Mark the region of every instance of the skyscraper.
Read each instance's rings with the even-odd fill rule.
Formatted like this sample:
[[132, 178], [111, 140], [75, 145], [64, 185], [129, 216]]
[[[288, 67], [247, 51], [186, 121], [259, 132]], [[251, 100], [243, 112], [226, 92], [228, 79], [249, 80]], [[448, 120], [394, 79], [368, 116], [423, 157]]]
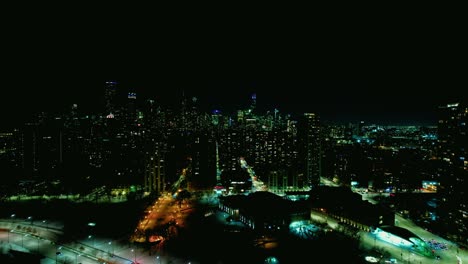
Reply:
[[40, 143], [39, 124], [34, 122], [24, 124], [24, 129], [22, 141], [23, 143], [23, 165], [24, 173], [26, 177], [35, 177], [38, 175], [39, 167], [39, 147]]
[[447, 215], [450, 226], [454, 228], [453, 233], [465, 238], [468, 237], [468, 199], [467, 195], [468, 185], [467, 155], [466, 126], [468, 109], [463, 105], [459, 103], [453, 103], [439, 107], [438, 134], [438, 158], [445, 162], [443, 177], [441, 180], [441, 187], [442, 197], [446, 207], [449, 211]]
[[320, 136], [321, 132], [319, 118], [315, 113], [305, 113], [302, 118], [299, 130], [300, 136], [299, 140], [301, 141], [300, 148], [300, 161], [303, 181], [303, 187], [307, 187], [312, 188], [320, 183], [321, 169], [321, 141]]
[[107, 81], [105, 84], [105, 93], [104, 97], [105, 101], [105, 114], [107, 115], [113, 113], [115, 113], [116, 102], [117, 86], [117, 82], [113, 81]]
[[145, 162], [144, 183], [144, 187], [145, 191], [154, 193], [159, 194], [165, 189], [165, 163], [164, 142], [153, 142], [153, 146], [145, 155]]
[[460, 103], [454, 103], [441, 106], [439, 108], [438, 133], [439, 137], [439, 157], [441, 158], [450, 164], [457, 167], [464, 167], [464, 150], [466, 153], [466, 137], [466, 110]]
[[133, 131], [137, 118], [137, 107], [136, 102], [137, 96], [135, 92], [129, 92], [127, 96], [127, 100], [126, 117], [126, 122], [127, 130], [132, 131]]

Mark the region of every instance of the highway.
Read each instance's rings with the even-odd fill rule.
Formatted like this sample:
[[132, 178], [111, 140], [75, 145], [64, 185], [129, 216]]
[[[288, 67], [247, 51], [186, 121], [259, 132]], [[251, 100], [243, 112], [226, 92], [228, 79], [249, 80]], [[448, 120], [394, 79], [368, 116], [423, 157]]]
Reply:
[[[105, 264], [158, 263], [156, 264], [168, 263], [179, 264], [188, 263], [187, 260], [178, 258], [163, 254], [150, 255], [147, 251], [137, 245], [118, 241], [112, 241], [107, 238], [97, 237], [92, 237], [79, 241], [75, 241], [60, 245], [56, 244], [57, 239], [63, 234], [59, 229], [64, 227], [59, 223], [48, 223], [47, 226], [33, 224], [25, 219], [16, 219], [12, 221], [8, 219], [0, 220], [0, 248], [2, 252], [6, 252], [11, 249], [23, 252], [38, 253], [44, 256], [40, 264], [64, 263], [99, 264], [107, 263]], [[196, 264], [193, 260], [191, 263]], [[31, 231], [35, 228], [35, 232]]]
[[4, 251], [10, 249], [22, 252], [37, 253], [44, 256], [40, 263], [62, 263], [66, 262], [71, 263], [76, 263], [89, 264], [102, 263], [98, 258], [93, 255], [88, 253], [83, 250], [75, 249], [69, 245], [57, 245], [55, 242], [62, 233], [59, 228], [61, 224], [57, 223], [51, 223], [44, 227], [45, 224], [39, 225], [34, 225], [24, 219], [16, 219], [14, 222], [5, 220], [0, 222], [0, 228], [4, 231], [0, 233], [0, 239], [2, 247]]

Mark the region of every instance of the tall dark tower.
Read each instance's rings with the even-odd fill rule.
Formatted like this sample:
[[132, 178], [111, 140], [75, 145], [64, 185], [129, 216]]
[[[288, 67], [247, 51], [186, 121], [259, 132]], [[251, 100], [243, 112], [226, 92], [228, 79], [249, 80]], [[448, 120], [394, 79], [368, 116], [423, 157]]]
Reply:
[[129, 92], [127, 96], [127, 104], [126, 115], [127, 123], [129, 126], [134, 125], [135, 122], [137, 118], [137, 108], [136, 104], [137, 94], [134, 92]]
[[113, 81], [107, 81], [105, 84], [105, 93], [104, 97], [105, 101], [105, 114], [107, 115], [113, 113], [115, 113], [116, 103], [117, 86], [117, 82]]
[[438, 157], [445, 163], [443, 174], [443, 178], [441, 178], [441, 194], [446, 205], [448, 220], [453, 228], [452, 234], [455, 240], [468, 237], [468, 220], [466, 216], [468, 215], [468, 181], [467, 142], [466, 137], [467, 129], [466, 125], [467, 121], [468, 107], [459, 103], [453, 103], [439, 107], [438, 134]]
[[356, 135], [359, 136], [363, 136], [363, 131], [365, 123], [364, 121], [360, 121], [357, 127], [357, 130]]
[[22, 137], [23, 147], [23, 167], [26, 177], [35, 177], [38, 175], [39, 167], [39, 149], [40, 141], [39, 128], [39, 124], [34, 122], [26, 123], [24, 127], [23, 138]]
[[312, 113], [305, 113], [301, 121], [300, 128], [300, 153], [302, 177], [304, 182], [302, 187], [307, 187], [312, 188], [316, 186], [320, 183], [321, 169], [321, 141], [320, 136], [321, 132], [319, 118], [316, 114]]

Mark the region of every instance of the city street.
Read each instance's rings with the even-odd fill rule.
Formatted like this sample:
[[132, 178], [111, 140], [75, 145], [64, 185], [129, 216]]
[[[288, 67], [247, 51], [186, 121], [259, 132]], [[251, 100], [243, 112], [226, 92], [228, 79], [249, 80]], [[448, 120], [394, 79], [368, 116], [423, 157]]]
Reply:
[[[462, 250], [463, 249], [458, 248], [456, 244], [450, 241], [444, 239], [428, 231], [423, 228], [418, 226], [410, 220], [407, 219], [398, 214], [395, 214], [395, 225], [409, 230], [425, 241], [433, 240], [443, 244], [447, 245], [447, 249], [439, 249], [434, 252], [436, 256], [440, 256], [440, 260], [433, 260], [439, 263], [455, 263], [459, 264], [464, 263], [468, 263], [468, 252], [466, 249]], [[370, 202], [374, 204], [379, 203], [372, 198], [382, 195], [387, 195], [389, 194], [373, 193], [364, 193], [360, 195], [362, 195], [364, 200], [368, 200]], [[407, 260], [415, 259], [421, 263], [425, 263], [423, 258], [418, 256], [414, 256], [414, 258], [411, 258], [412, 253]], [[405, 252], [400, 252], [400, 259], [404, 253]], [[420, 263], [418, 262], [412, 262], [415, 263]]]
[[[196, 264], [196, 262], [177, 258], [163, 254], [150, 255], [148, 251], [144, 250], [136, 244], [126, 243], [122, 243], [108, 239], [99, 237], [93, 237], [61, 245], [54, 243], [61, 234], [58, 230], [63, 227], [58, 223], [49, 223], [47, 227], [40, 225], [33, 224], [25, 219], [15, 219], [14, 222], [8, 219], [0, 220], [0, 249], [5, 253], [10, 249], [24, 252], [35, 253], [39, 253], [45, 257], [40, 262], [44, 264], [61, 263], [89, 264], [104, 263], [112, 264], [149, 263], [155, 263], [160, 264], [171, 263], [175, 264], [190, 263]], [[24, 227], [31, 227], [36, 229], [35, 233], [26, 231], [22, 231]], [[22, 227], [19, 231], [12, 228], [18, 229], [18, 225]], [[15, 230], [9, 232], [6, 230]]]
[[[369, 232], [359, 231], [360, 243], [361, 248], [367, 251], [371, 251], [374, 249], [380, 249], [389, 253], [386, 259], [393, 258], [397, 259], [401, 263], [415, 263], [419, 264], [430, 263], [460, 263], [458, 264], [468, 263], [468, 252], [465, 250], [458, 249], [454, 246], [449, 247], [447, 250], [442, 250], [436, 251], [436, 255], [441, 256], [440, 260], [423, 256], [417, 254], [401, 248], [390, 243], [375, 238], [373, 234]], [[403, 224], [403, 227], [408, 229], [423, 239], [430, 239], [434, 238], [438, 241], [450, 242], [446, 241], [439, 237], [432, 234], [421, 228], [416, 226], [412, 222], [398, 216], [397, 217], [398, 221]], [[340, 225], [337, 220], [334, 219], [318, 212], [311, 212], [311, 219], [318, 222], [325, 222], [332, 228], [336, 230], [340, 230]]]
[[[432, 239], [443, 244], [447, 244], [447, 249], [443, 249], [435, 250], [435, 256], [440, 256], [440, 259], [433, 258], [429, 258], [396, 246], [390, 243], [375, 238], [373, 234], [369, 232], [359, 231], [360, 245], [362, 248], [370, 251], [375, 248], [382, 249], [390, 254], [389, 258], [395, 258], [401, 263], [442, 263], [458, 263], [456, 264], [468, 263], [468, 252], [459, 248], [452, 242], [444, 239], [418, 226], [411, 221], [396, 214], [395, 217], [395, 225], [409, 230], [422, 239], [427, 241]], [[338, 221], [324, 214], [317, 212], [311, 212], [311, 219], [320, 222], [327, 222], [330, 227], [334, 229], [339, 229]], [[381, 194], [369, 193], [363, 194], [363, 199], [375, 204], [378, 203], [371, 198]], [[331, 185], [333, 183], [327, 182]]]
[[[164, 229], [168, 232], [167, 236], [175, 235], [176, 229], [186, 227], [186, 223], [185, 219], [192, 210], [193, 205], [191, 199], [186, 199], [179, 201], [173, 197], [170, 193], [165, 193], [158, 198], [155, 203], [148, 207], [143, 218], [139, 223], [134, 235], [130, 241], [143, 242], [147, 239], [144, 235], [146, 230]], [[166, 237], [162, 239], [168, 238]]]
[[[50, 222], [46, 220], [37, 220], [11, 218], [0, 220], [0, 247], [4, 253], [10, 249], [27, 252], [38, 253], [46, 257], [40, 263], [80, 263], [84, 264], [103, 263], [125, 264], [136, 263], [196, 263], [191, 260], [176, 258], [165, 254], [163, 247], [159, 247], [156, 251], [148, 251], [140, 247], [137, 239], [132, 242], [112, 240], [104, 237], [89, 236], [81, 241], [74, 241], [60, 246], [55, 243], [62, 234], [63, 224], [56, 222]], [[360, 248], [370, 253], [376, 250], [381, 252], [386, 260], [394, 258], [400, 263], [459, 263], [457, 264], [468, 263], [468, 252], [459, 248], [453, 243], [431, 233], [415, 224], [411, 221], [396, 214], [395, 225], [409, 230], [426, 241], [434, 241], [442, 245], [447, 245], [445, 249], [435, 249], [434, 256], [440, 256], [440, 259], [423, 256], [381, 240], [377, 238], [370, 232], [359, 231], [356, 235], [360, 238]], [[187, 215], [193, 210], [193, 200], [188, 199], [180, 203], [171, 195], [167, 193], [158, 198], [151, 206], [147, 208], [145, 216], [137, 227], [142, 230], [151, 230], [166, 226], [171, 222], [174, 228], [171, 235], [176, 235], [177, 228], [185, 227]], [[313, 211], [310, 216], [313, 221], [327, 223], [330, 228], [339, 231], [346, 231], [346, 227], [341, 224], [336, 220], [322, 213]], [[203, 195], [205, 200], [212, 201], [211, 195]], [[163, 236], [161, 243], [170, 236]], [[224, 214], [223, 219], [228, 216]]]

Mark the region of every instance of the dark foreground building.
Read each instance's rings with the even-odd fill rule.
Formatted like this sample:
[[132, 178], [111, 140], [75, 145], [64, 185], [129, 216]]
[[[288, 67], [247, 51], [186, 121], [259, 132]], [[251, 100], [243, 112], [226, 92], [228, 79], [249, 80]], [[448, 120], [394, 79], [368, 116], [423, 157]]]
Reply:
[[268, 192], [259, 191], [246, 195], [239, 195], [225, 196], [220, 198], [219, 208], [224, 211], [230, 214], [233, 218], [242, 222], [247, 226], [257, 231], [274, 232], [288, 232], [290, 223], [293, 218], [298, 218], [302, 217], [305, 219], [309, 216], [306, 210], [293, 202], [285, 199], [275, 194]]
[[366, 231], [370, 231], [372, 228], [383, 225], [394, 225], [395, 217], [394, 213], [390, 210], [381, 206], [372, 204], [366, 201], [363, 201], [361, 195], [354, 193], [349, 189], [344, 187], [335, 187], [321, 186], [312, 190], [309, 199], [312, 210], [320, 211], [340, 221], [341, 222]]

